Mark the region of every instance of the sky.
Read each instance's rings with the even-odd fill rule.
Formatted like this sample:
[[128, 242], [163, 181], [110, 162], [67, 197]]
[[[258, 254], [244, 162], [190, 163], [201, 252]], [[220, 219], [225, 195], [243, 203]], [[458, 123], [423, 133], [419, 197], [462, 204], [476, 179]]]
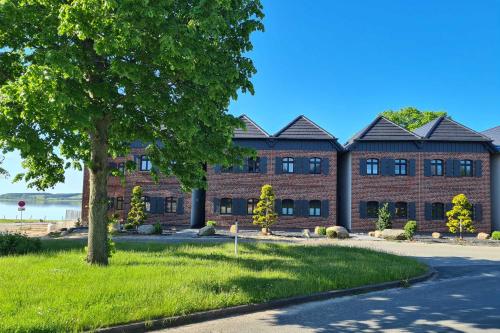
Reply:
[[[362, 0], [263, 0], [265, 33], [258, 32], [253, 35], [254, 50], [249, 53], [258, 71], [253, 80], [256, 95], [244, 94], [230, 104], [230, 112], [235, 115], [246, 114], [270, 133], [274, 133], [302, 113], [337, 137], [342, 144], [352, 135], [364, 127], [382, 111], [410, 106], [423, 110], [446, 111], [456, 120], [478, 131], [500, 125], [500, 0], [467, 1], [463, 0]], [[59, 185], [50, 192], [80, 192], [82, 188], [82, 174], [75, 171], [67, 172], [65, 184]], [[24, 183], [11, 184], [9, 179], [1, 179], [0, 193], [29, 191]], [[13, 174], [21, 171], [19, 154], [8, 154], [3, 166]]]

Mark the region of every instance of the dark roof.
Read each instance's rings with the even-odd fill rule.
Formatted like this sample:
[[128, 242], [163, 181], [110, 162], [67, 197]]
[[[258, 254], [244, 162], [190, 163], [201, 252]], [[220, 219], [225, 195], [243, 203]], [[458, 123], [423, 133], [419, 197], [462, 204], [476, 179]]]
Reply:
[[285, 139], [304, 139], [335, 140], [336, 138], [325, 130], [319, 126], [303, 115], [300, 115], [273, 136], [275, 137]]
[[469, 128], [445, 116], [442, 116], [413, 131], [428, 140], [439, 141], [492, 141], [488, 137]]
[[482, 134], [492, 139], [493, 141], [493, 145], [500, 149], [500, 126], [496, 126], [496, 127], [483, 131]]
[[382, 116], [378, 116], [374, 121], [361, 131], [354, 135], [348, 142], [349, 145], [355, 141], [361, 140], [372, 141], [396, 141], [419, 140], [422, 138], [416, 134], [411, 132], [397, 124], [389, 120]]
[[239, 118], [245, 123], [246, 127], [246, 129], [236, 129], [234, 132], [234, 138], [268, 138], [269, 134], [259, 126], [252, 120], [247, 116], [242, 114]]

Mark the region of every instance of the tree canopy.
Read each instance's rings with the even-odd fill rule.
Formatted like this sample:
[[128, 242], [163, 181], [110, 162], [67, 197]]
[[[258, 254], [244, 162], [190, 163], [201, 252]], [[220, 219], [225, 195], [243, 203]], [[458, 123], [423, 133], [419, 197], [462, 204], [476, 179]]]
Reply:
[[[252, 61], [246, 55], [252, 48], [250, 33], [263, 29], [263, 12], [259, 0], [172, 0], [168, 1], [102, 0], [1, 0], [0, 5], [0, 145], [8, 151], [19, 149], [26, 172], [16, 177], [41, 190], [64, 181], [64, 169], [87, 167], [90, 173], [90, 235], [96, 219], [105, 219], [106, 189], [108, 169], [107, 158], [127, 154], [131, 142], [139, 141], [147, 145], [146, 151], [155, 167], [153, 171], [176, 176], [186, 188], [203, 186], [204, 164], [228, 164], [240, 159], [247, 151], [231, 144], [234, 128], [245, 126], [241, 121], [227, 113], [230, 100], [237, 98], [238, 92], [254, 92], [250, 77], [256, 72]], [[98, 229], [105, 228], [105, 221], [101, 221]]]
[[427, 123], [441, 116], [446, 116], [448, 113], [441, 111], [421, 111], [416, 108], [412, 107], [406, 107], [397, 111], [389, 110], [382, 112], [381, 115], [395, 123], [411, 131], [422, 126]]

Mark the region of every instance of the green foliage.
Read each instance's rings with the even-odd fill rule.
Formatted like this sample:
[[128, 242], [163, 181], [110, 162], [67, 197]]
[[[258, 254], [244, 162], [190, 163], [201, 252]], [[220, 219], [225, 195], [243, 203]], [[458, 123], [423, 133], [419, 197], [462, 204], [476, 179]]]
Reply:
[[216, 227], [217, 225], [216, 221], [215, 221], [210, 220], [206, 222], [206, 226], [209, 226]]
[[158, 234], [161, 235], [163, 230], [162, 227], [162, 226], [158, 221], [155, 225], [154, 223], [154, 228], [153, 232], [154, 234]]
[[405, 235], [408, 240], [412, 240], [414, 236], [418, 229], [417, 222], [411, 220], [407, 222], [404, 227]]
[[472, 206], [464, 194], [459, 194], [454, 197], [452, 201], [453, 207], [450, 211], [446, 212], [448, 219], [447, 225], [451, 233], [459, 233], [460, 238], [462, 238], [462, 232], [475, 232], [475, 228], [473, 224], [472, 215]]
[[275, 196], [274, 191], [272, 185], [267, 184], [262, 187], [261, 192], [260, 199], [254, 211], [253, 219], [253, 223], [262, 227], [268, 230], [277, 220], [277, 215], [275, 211]]
[[315, 229], [315, 234], [320, 235], [324, 235], [322, 236], [326, 235], [326, 227], [320, 226], [316, 226]]
[[493, 240], [500, 240], [500, 231], [494, 231], [493, 233], [492, 231], [491, 238]]
[[[0, 168], [0, 176], [2, 176], [6, 178], [9, 177], [9, 174], [7, 170], [1, 167]], [[0, 156], [0, 165], [2, 164], [5, 158], [4, 156]]]
[[124, 229], [128, 231], [131, 231], [135, 229], [137, 227], [133, 224], [131, 223], [127, 223], [124, 225]]
[[448, 114], [446, 112], [432, 111], [421, 111], [413, 107], [406, 107], [396, 111], [390, 110], [382, 112], [381, 115], [395, 123], [411, 131], [422, 126], [427, 123], [441, 116], [445, 116]]
[[144, 223], [147, 217], [146, 212], [146, 204], [144, 200], [141, 186], [135, 186], [132, 192], [131, 203], [131, 207], [128, 213], [127, 219], [129, 224], [131, 224], [136, 227]]
[[383, 230], [392, 228], [392, 217], [390, 212], [389, 209], [388, 203], [385, 203], [379, 208], [378, 213], [378, 218], [376, 222], [376, 226], [377, 230], [383, 231]]
[[337, 231], [330, 228], [326, 228], [325, 233], [328, 238], [337, 238], [338, 236], [338, 235]]
[[23, 254], [40, 251], [41, 247], [41, 242], [39, 238], [31, 238], [25, 235], [17, 233], [0, 233], [0, 256], [19, 254]]

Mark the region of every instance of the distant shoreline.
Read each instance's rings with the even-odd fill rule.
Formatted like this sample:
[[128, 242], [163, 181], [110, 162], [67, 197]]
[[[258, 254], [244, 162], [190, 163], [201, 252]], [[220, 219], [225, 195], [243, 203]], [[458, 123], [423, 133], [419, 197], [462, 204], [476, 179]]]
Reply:
[[0, 195], [0, 201], [5, 202], [15, 202], [23, 200], [24, 201], [34, 203], [78, 203], [82, 201], [82, 193], [55, 193], [57, 194], [49, 193], [6, 193]]

